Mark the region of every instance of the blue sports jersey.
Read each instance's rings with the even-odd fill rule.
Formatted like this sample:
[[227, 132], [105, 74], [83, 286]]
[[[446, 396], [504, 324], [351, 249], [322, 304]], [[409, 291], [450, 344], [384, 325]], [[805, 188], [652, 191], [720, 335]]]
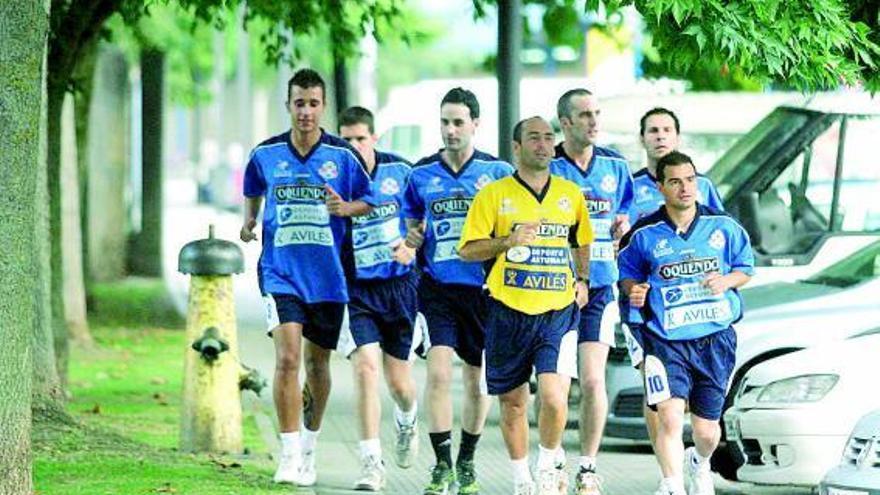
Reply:
[[356, 279], [389, 279], [403, 275], [411, 271], [413, 264], [403, 265], [393, 260], [393, 247], [402, 242], [406, 234], [406, 229], [401, 207], [411, 171], [411, 165], [404, 159], [394, 154], [376, 151], [376, 165], [371, 175], [370, 198], [375, 206], [371, 214], [352, 218], [352, 238], [356, 275]]
[[[645, 168], [633, 174], [634, 184], [634, 193], [630, 215], [630, 221], [634, 222], [653, 213], [665, 204], [665, 199], [660, 191], [655, 177]], [[709, 178], [701, 174], [697, 174], [697, 193], [696, 202], [723, 211], [723, 205], [715, 186]]]
[[699, 338], [725, 329], [742, 317], [742, 300], [737, 290], [728, 290], [724, 294], [714, 295], [702, 283], [707, 273], [718, 272], [721, 276], [737, 270], [751, 276], [754, 266], [754, 258], [747, 232], [736, 220], [719, 210], [697, 204], [697, 214], [688, 231], [680, 236], [664, 208], [640, 220], [622, 240], [618, 261], [621, 278], [650, 283], [647, 302], [641, 312], [647, 328], [666, 340], [689, 340]]
[[566, 178], [579, 186], [586, 199], [595, 239], [590, 246], [590, 287], [599, 287], [611, 285], [617, 281], [618, 276], [611, 230], [616, 216], [628, 214], [631, 206], [633, 194], [633, 179], [625, 159], [611, 149], [594, 146], [592, 158], [585, 172], [565, 152], [561, 142], [556, 148], [556, 157], [550, 164], [551, 173]]
[[440, 283], [482, 286], [485, 278], [481, 262], [463, 262], [459, 257], [457, 246], [469, 207], [478, 190], [495, 180], [512, 174], [514, 170], [511, 165], [488, 154], [475, 150], [472, 156], [456, 174], [444, 161], [440, 152], [422, 159], [414, 166], [404, 200], [404, 217], [411, 219], [425, 220], [425, 239], [419, 257], [423, 270]]
[[346, 201], [361, 199], [372, 204], [368, 196], [370, 184], [369, 179], [355, 150], [342, 139], [322, 131], [321, 140], [303, 157], [291, 144], [289, 131], [262, 142], [252, 152], [244, 176], [244, 196], [249, 197], [265, 196], [262, 236], [262, 251], [258, 267], [261, 291], [265, 294], [293, 294], [307, 303], [324, 302], [347, 302], [348, 298], [342, 252], [348, 229], [348, 219], [330, 215], [325, 204], [325, 186], [329, 185]]

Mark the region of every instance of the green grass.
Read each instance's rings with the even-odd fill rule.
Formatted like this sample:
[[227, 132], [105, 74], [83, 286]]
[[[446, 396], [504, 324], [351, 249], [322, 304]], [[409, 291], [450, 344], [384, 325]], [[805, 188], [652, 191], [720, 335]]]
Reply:
[[91, 329], [96, 345], [92, 349], [76, 348], [71, 350], [69, 377], [70, 400], [66, 407], [74, 421], [35, 417], [33, 432], [35, 486], [38, 494], [76, 495], [169, 493], [188, 494], [237, 494], [290, 493], [292, 488], [271, 485], [273, 463], [259, 435], [253, 416], [244, 412], [244, 441], [248, 456], [216, 458], [212, 456], [183, 454], [177, 451], [185, 342], [182, 319], [174, 313], [160, 281], [134, 280], [120, 283], [95, 286], [93, 292], [95, 312], [90, 314]]

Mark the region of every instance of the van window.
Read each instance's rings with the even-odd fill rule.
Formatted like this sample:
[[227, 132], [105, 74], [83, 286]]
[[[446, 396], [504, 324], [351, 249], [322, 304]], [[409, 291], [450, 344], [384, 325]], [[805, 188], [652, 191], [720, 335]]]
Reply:
[[835, 220], [835, 227], [845, 231], [859, 232], [863, 231], [880, 230], [880, 176], [880, 156], [877, 152], [878, 140], [880, 136], [880, 118], [863, 118], [851, 116], [846, 120], [845, 140], [843, 152], [843, 165], [839, 197], [839, 206]]

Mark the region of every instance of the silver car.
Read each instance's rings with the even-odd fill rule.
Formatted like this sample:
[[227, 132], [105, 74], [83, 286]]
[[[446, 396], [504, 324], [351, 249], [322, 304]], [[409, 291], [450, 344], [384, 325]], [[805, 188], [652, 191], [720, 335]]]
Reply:
[[[867, 414], [861, 418], [854, 428], [844, 450], [840, 463], [826, 474], [819, 487], [819, 495], [880, 495], [880, 409]], [[876, 390], [869, 390], [865, 393], [876, 393]]]

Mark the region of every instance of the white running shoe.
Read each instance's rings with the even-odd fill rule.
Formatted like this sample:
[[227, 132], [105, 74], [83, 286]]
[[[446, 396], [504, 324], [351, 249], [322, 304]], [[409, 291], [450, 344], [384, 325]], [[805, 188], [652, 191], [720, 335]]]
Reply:
[[283, 483], [298, 484], [300, 479], [300, 461], [299, 456], [291, 454], [282, 454], [279, 458], [279, 464], [273, 478], [275, 483]]
[[546, 469], [539, 469], [536, 475], [537, 495], [563, 495], [560, 491], [559, 470], [555, 467], [551, 467]]
[[654, 493], [654, 495], [686, 495], [686, 493], [680, 489], [676, 489], [675, 487], [670, 487], [662, 478], [657, 489]]
[[536, 488], [534, 483], [530, 480], [526, 482], [519, 482], [514, 484], [514, 488], [513, 495], [536, 495]]
[[710, 464], [707, 462], [700, 464], [697, 460], [697, 453], [695, 447], [690, 447], [685, 450], [684, 463], [684, 472], [685, 484], [687, 495], [715, 495], [714, 485], [710, 469]]
[[297, 484], [300, 486], [307, 487], [314, 486], [316, 482], [315, 453], [314, 450], [302, 452], [302, 456], [299, 474], [299, 480]]
[[403, 425], [394, 420], [396, 440], [395, 459], [397, 465], [402, 468], [409, 468], [412, 463], [412, 459], [418, 454], [418, 435], [417, 422], [415, 421], [410, 425]]
[[362, 458], [362, 473], [361, 477], [354, 485], [355, 490], [375, 492], [382, 490], [385, 485], [385, 469], [383, 461], [378, 456], [369, 455]]
[[580, 468], [575, 479], [575, 495], [602, 495], [602, 478], [593, 471]]

